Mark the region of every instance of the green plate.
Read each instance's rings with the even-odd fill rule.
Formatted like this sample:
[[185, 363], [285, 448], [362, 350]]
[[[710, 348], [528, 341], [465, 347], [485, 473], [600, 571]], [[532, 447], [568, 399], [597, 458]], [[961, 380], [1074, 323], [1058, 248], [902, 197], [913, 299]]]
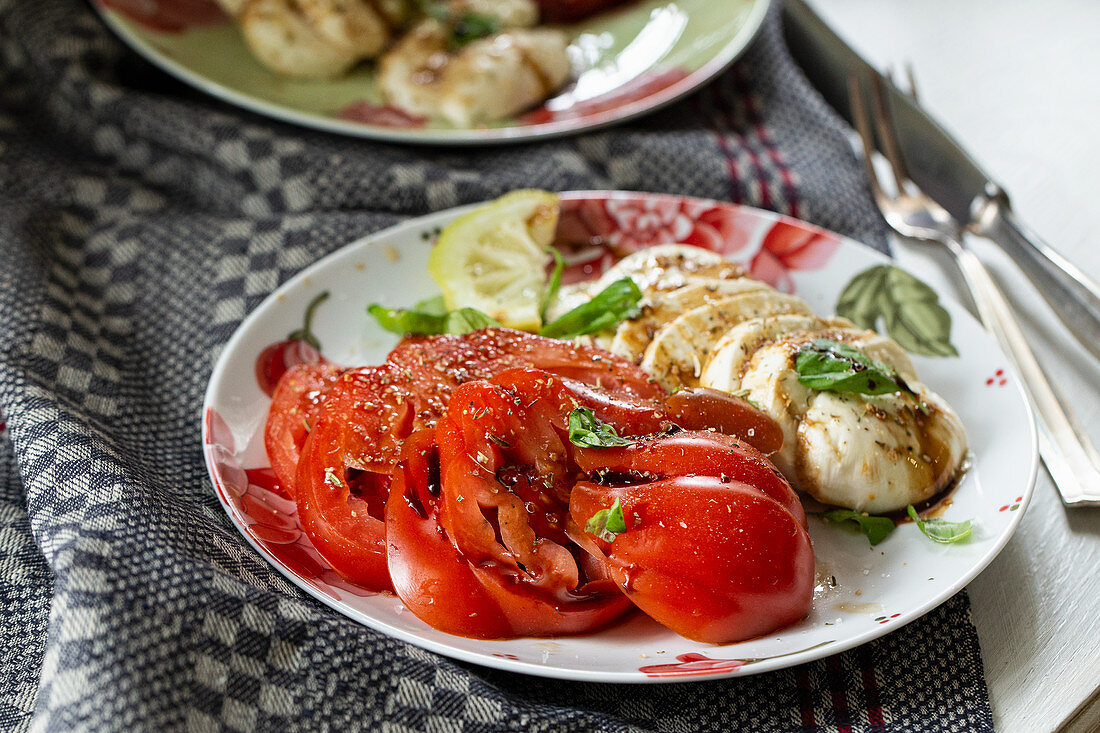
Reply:
[[760, 27], [771, 0], [640, 0], [572, 25], [560, 26], [570, 36], [575, 81], [538, 109], [486, 126], [459, 128], [444, 122], [415, 119], [384, 105], [377, 89], [373, 64], [364, 63], [337, 80], [300, 80], [279, 75], [263, 67], [251, 54], [233, 22], [207, 0], [94, 0], [94, 5], [111, 28], [136, 51], [166, 71], [216, 97], [267, 116], [313, 128], [379, 140], [427, 144], [476, 144], [526, 140], [576, 133], [626, 120], [665, 106], [709, 81], [742, 53]]

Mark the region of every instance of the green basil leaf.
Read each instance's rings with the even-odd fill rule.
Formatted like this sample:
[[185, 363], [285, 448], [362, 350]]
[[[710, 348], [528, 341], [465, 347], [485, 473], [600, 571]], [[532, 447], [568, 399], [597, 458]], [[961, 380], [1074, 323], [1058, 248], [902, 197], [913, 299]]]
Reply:
[[440, 295], [420, 301], [412, 306], [411, 310], [432, 315], [443, 316], [449, 312], [445, 303], [444, 296]]
[[601, 448], [625, 446], [638, 442], [633, 439], [620, 437], [614, 427], [599, 420], [590, 408], [584, 407], [578, 407], [570, 412], [568, 420], [568, 437], [571, 443], [580, 447]]
[[817, 339], [799, 349], [795, 365], [800, 383], [813, 389], [874, 395], [887, 394], [902, 391], [912, 393], [892, 366], [873, 360], [852, 346], [828, 339]]
[[862, 328], [875, 329], [880, 317], [888, 334], [904, 348], [910, 352], [932, 356], [957, 356], [958, 352], [950, 342], [951, 316], [940, 304], [936, 292], [925, 283], [909, 273], [890, 265], [878, 265], [856, 275], [847, 285], [839, 298], [836, 309], [838, 314], [850, 319]]
[[607, 542], [613, 541], [617, 535], [626, 531], [627, 529], [620, 499], [616, 498], [613, 505], [609, 508], [598, 511], [590, 517], [585, 526], [585, 531]]
[[482, 312], [472, 308], [463, 308], [439, 314], [437, 304], [434, 300], [417, 304], [426, 306], [428, 310], [404, 309], [392, 309], [376, 304], [369, 306], [368, 311], [384, 329], [402, 335], [427, 335], [450, 334], [460, 335], [489, 327], [500, 327], [500, 323]]
[[642, 293], [636, 284], [629, 278], [624, 278], [609, 285], [591, 300], [576, 307], [540, 329], [539, 335], [552, 338], [568, 339], [605, 330], [625, 319], [634, 317], [640, 310], [638, 305], [642, 298]]
[[906, 512], [924, 535], [935, 542], [943, 544], [952, 544], [964, 541], [971, 535], [973, 527], [970, 519], [962, 522], [952, 522], [936, 518], [928, 519], [921, 519], [913, 506], [909, 505]]
[[470, 308], [462, 308], [451, 312], [446, 316], [445, 333], [450, 334], [460, 335], [491, 327], [501, 327], [500, 323], [486, 314], [476, 309]]
[[492, 35], [501, 29], [501, 20], [496, 16], [468, 11], [461, 13], [454, 21], [448, 41], [449, 50], [454, 51], [473, 41]]
[[839, 524], [852, 521], [864, 535], [872, 546], [876, 545], [885, 539], [895, 528], [894, 521], [887, 517], [870, 515], [846, 509], [838, 509], [825, 512], [819, 515], [831, 522]]
[[563, 271], [565, 266], [565, 262], [563, 257], [558, 249], [554, 247], [550, 247], [548, 251], [554, 259], [554, 266], [540, 305], [540, 316], [544, 321], [546, 312], [550, 304], [560, 289]]

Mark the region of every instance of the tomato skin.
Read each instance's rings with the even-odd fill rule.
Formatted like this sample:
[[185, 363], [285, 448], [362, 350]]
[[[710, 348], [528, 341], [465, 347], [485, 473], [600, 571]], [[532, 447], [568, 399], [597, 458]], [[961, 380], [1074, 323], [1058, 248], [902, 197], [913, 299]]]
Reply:
[[424, 396], [431, 409], [440, 415], [446, 411], [450, 392], [461, 384], [476, 380], [488, 380], [511, 368], [524, 367], [540, 369], [602, 389], [615, 396], [644, 399], [659, 399], [665, 396], [664, 390], [636, 365], [598, 349], [503, 328], [491, 328], [464, 335], [448, 335], [406, 338], [388, 355], [388, 360], [402, 374], [406, 374], [406, 386], [412, 391]]
[[746, 401], [725, 393], [703, 388], [681, 390], [665, 398], [665, 406], [674, 422], [685, 429], [698, 430], [713, 428], [719, 432], [737, 437], [765, 454], [771, 454], [781, 449], [784, 441], [782, 429], [771, 417], [758, 408]]
[[347, 370], [339, 376], [319, 411], [317, 421], [305, 443], [296, 477], [296, 499], [302, 528], [317, 549], [340, 575], [352, 582], [374, 590], [391, 589], [386, 557], [384, 511], [391, 479], [404, 439], [412, 432], [414, 405], [408, 394], [396, 383], [390, 367], [384, 365]]
[[814, 556], [808, 533], [786, 508], [742, 481], [726, 483], [712, 476], [679, 476], [636, 486], [608, 487], [588, 482], [577, 483], [571, 495], [570, 512], [574, 527], [581, 527], [598, 511], [621, 501], [627, 528], [609, 543], [589, 536], [585, 545], [598, 547], [608, 571], [632, 602], [653, 618], [689, 639], [712, 643], [725, 643], [753, 638], [799, 621], [808, 613], [813, 598]]
[[[341, 576], [354, 583], [373, 590], [388, 590], [392, 588], [387, 568], [385, 538], [385, 525], [382, 519], [371, 514], [369, 503], [352, 494], [346, 461], [347, 426], [326, 417], [314, 429], [306, 441], [300, 462], [296, 485], [296, 500], [301, 527], [318, 551]], [[381, 489], [384, 493], [390, 477], [383, 475]]]
[[565, 535], [569, 491], [574, 477], [564, 436], [566, 415], [578, 402], [559, 376], [538, 370], [518, 368], [499, 373], [493, 380], [468, 382], [454, 390], [447, 413], [439, 419], [434, 431], [438, 460], [438, 478], [433, 486], [429, 460], [407, 452], [424, 452], [419, 432], [409, 439], [386, 509], [389, 565], [396, 592], [413, 612], [435, 628], [474, 638], [504, 638], [582, 633], [606, 624], [630, 610], [631, 604], [607, 576], [603, 566], [578, 550]]
[[306, 341], [298, 339], [289, 339], [272, 344], [263, 350], [257, 359], [254, 370], [259, 387], [267, 396], [272, 396], [283, 376], [292, 368], [299, 365], [317, 365], [327, 363], [319, 351]]
[[326, 364], [303, 364], [293, 367], [283, 375], [273, 393], [264, 432], [264, 444], [274, 472], [283, 488], [293, 497], [298, 463], [302, 448], [317, 418], [323, 402], [344, 369], [335, 365]]
[[511, 626], [497, 603], [486, 593], [470, 565], [447, 538], [438, 523], [439, 502], [438, 487], [429, 486], [429, 464], [435, 450], [434, 431], [424, 430], [413, 434], [406, 442], [402, 462], [395, 474], [385, 513], [388, 569], [395, 591], [409, 610], [432, 627], [449, 633], [476, 638], [498, 638], [508, 635]]
[[685, 431], [671, 435], [651, 437], [621, 448], [582, 448], [575, 451], [574, 457], [580, 469], [591, 475], [603, 470], [635, 476], [642, 480], [680, 476], [702, 475], [749, 485], [779, 503], [802, 527], [806, 527], [805, 511], [797, 495], [786, 480], [766, 457], [754, 448], [730, 436], [707, 431]]

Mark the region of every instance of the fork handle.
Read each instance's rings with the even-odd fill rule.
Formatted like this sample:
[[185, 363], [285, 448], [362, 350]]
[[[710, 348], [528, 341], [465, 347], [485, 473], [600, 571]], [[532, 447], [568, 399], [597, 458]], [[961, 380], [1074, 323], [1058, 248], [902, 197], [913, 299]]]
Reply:
[[1091, 280], [1087, 275], [1044, 242], [1015, 218], [1006, 195], [998, 187], [994, 186], [975, 202], [973, 219], [968, 229], [974, 233], [994, 241], [1008, 254], [1025, 273], [1054, 311], [1082, 345], [1100, 360], [1100, 285]]
[[975, 254], [958, 243], [954, 243], [954, 250], [963, 274], [983, 321], [1005, 351], [1023, 379], [1023, 384], [1037, 415], [1040, 435], [1040, 452], [1066, 506], [1100, 505], [1100, 458], [1076, 417], [1059, 399], [1046, 378], [1012, 312], [1011, 307], [985, 267]]

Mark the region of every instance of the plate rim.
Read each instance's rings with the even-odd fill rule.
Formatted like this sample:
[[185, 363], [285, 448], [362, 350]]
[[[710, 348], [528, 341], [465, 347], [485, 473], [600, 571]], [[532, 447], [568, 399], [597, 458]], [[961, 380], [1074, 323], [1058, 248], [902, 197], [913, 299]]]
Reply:
[[[227, 371], [233, 347], [244, 338], [247, 326], [284, 293], [354, 247], [370, 246], [373, 240], [433, 222], [437, 218], [456, 217], [488, 202], [478, 202], [415, 216], [347, 243], [306, 266], [277, 287], [242, 319], [214, 362], [204, 396], [200, 422], [204, 462], [218, 500], [233, 526], [263, 560], [296, 587], [341, 615], [376, 631], [446, 657], [505, 671], [517, 671], [539, 677], [563, 680], [628, 684], [668, 684], [717, 680], [776, 671], [838, 654], [882, 637], [931, 612], [956, 595], [991, 564], [1016, 533], [1033, 497], [1039, 467], [1038, 436], [1033, 409], [1023, 390], [1022, 381], [1011, 362], [997, 346], [1005, 360], [1005, 370], [1014, 376], [1013, 391], [1024, 408], [1030, 448], [1027, 478], [1021, 489], [1021, 501], [1002, 534], [952, 585], [933, 600], [902, 612], [887, 626], [877, 625], [849, 637], [795, 652], [772, 657], [732, 670], [680, 676], [649, 676], [639, 670], [616, 672], [581, 670], [565, 670], [458, 648], [416, 634], [371, 617], [327, 595], [321, 590], [302, 580], [276, 560], [238, 525], [231, 506], [217, 489], [218, 479], [207, 449], [208, 427], [205, 417], [212, 406], [218, 376]], [[858, 246], [879, 263], [895, 263], [894, 259], [851, 237], [841, 235], [800, 219], [756, 207], [685, 195], [604, 189], [600, 190], [573, 190], [558, 193], [561, 198], [575, 200], [630, 198], [660, 198], [693, 204], [730, 206], [750, 211], [754, 214], [834, 234], [847, 246]], [[981, 329], [980, 323], [962, 303], [949, 294], [945, 297]]]
[[472, 147], [482, 145], [502, 145], [554, 139], [602, 129], [661, 110], [694, 92], [721, 74], [747, 51], [761, 30], [774, 0], [748, 0], [753, 4], [743, 25], [723, 48], [702, 66], [668, 87], [612, 110], [592, 115], [587, 122], [576, 124], [576, 120], [563, 120], [501, 128], [436, 129], [425, 128], [411, 129], [392, 128], [347, 120], [301, 111], [256, 97], [207, 78], [162, 52], [131, 29], [130, 22], [98, 0], [91, 0], [91, 6], [120, 40], [152, 64], [177, 79], [220, 101], [264, 117], [305, 128], [356, 138], [411, 145]]

